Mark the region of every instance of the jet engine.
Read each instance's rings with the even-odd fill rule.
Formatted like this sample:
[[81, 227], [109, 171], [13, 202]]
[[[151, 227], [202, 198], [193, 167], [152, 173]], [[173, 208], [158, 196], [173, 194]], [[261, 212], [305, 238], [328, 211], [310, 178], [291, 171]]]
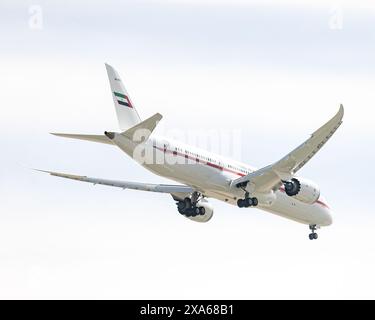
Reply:
[[208, 202], [204, 197], [195, 204], [192, 204], [190, 198], [186, 198], [182, 201], [178, 201], [177, 203], [177, 207], [180, 214], [191, 220], [198, 222], [207, 222], [212, 218], [213, 214], [213, 208], [212, 204]]
[[289, 181], [284, 181], [285, 192], [289, 196], [293, 197], [302, 202], [310, 204], [315, 203], [319, 199], [320, 195], [320, 190], [318, 186], [313, 182], [306, 179], [298, 178], [293, 178]]

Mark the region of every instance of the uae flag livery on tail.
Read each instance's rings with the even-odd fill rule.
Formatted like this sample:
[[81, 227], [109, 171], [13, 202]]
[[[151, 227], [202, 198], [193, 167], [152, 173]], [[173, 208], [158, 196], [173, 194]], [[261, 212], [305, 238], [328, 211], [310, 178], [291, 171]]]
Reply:
[[133, 108], [132, 104], [131, 103], [129, 97], [124, 94], [116, 92], [114, 92], [115, 97], [116, 95], [117, 102], [121, 105], [131, 108]]

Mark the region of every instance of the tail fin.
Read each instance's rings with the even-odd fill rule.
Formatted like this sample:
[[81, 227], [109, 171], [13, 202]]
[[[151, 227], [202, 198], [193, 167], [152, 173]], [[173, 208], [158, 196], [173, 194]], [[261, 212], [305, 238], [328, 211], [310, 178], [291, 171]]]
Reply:
[[107, 64], [105, 64], [110, 84], [113, 99], [115, 107], [120, 129], [124, 131], [136, 125], [141, 122], [141, 120], [123, 84], [119, 75], [113, 67]]

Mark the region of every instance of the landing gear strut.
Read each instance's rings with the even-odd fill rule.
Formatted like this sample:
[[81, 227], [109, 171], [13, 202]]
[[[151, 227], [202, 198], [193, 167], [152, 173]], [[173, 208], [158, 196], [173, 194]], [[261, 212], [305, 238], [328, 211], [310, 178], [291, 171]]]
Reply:
[[309, 234], [309, 238], [310, 240], [314, 240], [318, 239], [318, 235], [315, 231], [317, 230], [317, 226], [315, 225], [309, 225], [310, 230], [313, 231]]

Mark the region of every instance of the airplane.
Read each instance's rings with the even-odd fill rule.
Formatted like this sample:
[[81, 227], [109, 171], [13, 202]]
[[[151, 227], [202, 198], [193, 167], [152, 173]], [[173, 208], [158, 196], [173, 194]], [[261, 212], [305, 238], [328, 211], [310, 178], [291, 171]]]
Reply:
[[162, 116], [158, 113], [142, 121], [118, 73], [112, 66], [105, 64], [110, 84], [111, 92], [121, 132], [105, 131], [103, 135], [51, 133], [56, 136], [112, 145], [119, 148], [134, 160], [153, 173], [175, 181], [180, 184], [157, 184], [112, 180], [41, 170], [53, 176], [114, 187], [170, 194], [176, 203], [178, 212], [184, 217], [197, 222], [207, 222], [212, 218], [214, 210], [208, 199], [213, 198], [241, 208], [257, 208], [309, 226], [309, 239], [314, 240], [318, 238], [316, 230], [332, 224], [332, 216], [331, 209], [320, 193], [320, 189], [316, 183], [296, 175], [299, 170], [312, 158], [333, 135], [342, 123], [344, 112], [342, 103], [337, 114], [315, 132], [304, 142], [281, 159], [260, 169], [248, 165], [174, 140], [152, 134]]

